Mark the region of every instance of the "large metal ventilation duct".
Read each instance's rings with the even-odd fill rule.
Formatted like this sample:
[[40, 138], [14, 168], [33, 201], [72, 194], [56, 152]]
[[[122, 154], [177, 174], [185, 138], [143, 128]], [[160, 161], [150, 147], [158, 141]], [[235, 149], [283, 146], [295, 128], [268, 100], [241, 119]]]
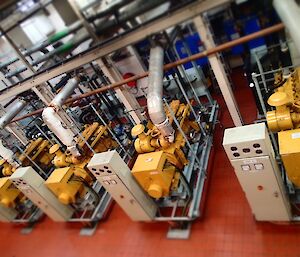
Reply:
[[9, 106], [8, 110], [0, 119], [0, 129], [4, 129], [13, 119], [15, 116], [23, 110], [27, 103], [27, 102], [22, 99], [19, 99], [11, 105]]
[[73, 156], [80, 156], [79, 150], [77, 148], [75, 138], [76, 136], [70, 128], [66, 128], [63, 124], [62, 120], [58, 114], [60, 108], [68, 97], [71, 96], [75, 89], [79, 83], [79, 78], [71, 78], [66, 85], [55, 97], [50, 104], [50, 106], [44, 109], [42, 113], [42, 117], [45, 123], [48, 127], [60, 140], [67, 148]]
[[163, 98], [163, 74], [164, 54], [164, 50], [160, 45], [155, 47], [151, 48], [150, 52], [149, 71], [148, 86], [147, 103], [148, 111], [150, 118], [153, 123], [159, 130], [164, 137], [170, 142], [174, 142], [174, 136], [175, 132], [167, 117], [164, 109]]
[[278, 14], [290, 33], [290, 35], [294, 42], [298, 52], [299, 55], [300, 53], [300, 35], [299, 31], [300, 21], [300, 4], [295, 1], [297, 0], [273, 0], [273, 5]]

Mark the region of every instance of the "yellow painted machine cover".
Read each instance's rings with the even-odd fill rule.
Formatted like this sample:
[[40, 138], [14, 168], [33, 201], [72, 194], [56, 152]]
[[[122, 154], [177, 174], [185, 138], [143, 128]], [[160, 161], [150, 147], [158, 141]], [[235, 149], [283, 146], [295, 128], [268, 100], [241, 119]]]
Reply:
[[284, 131], [278, 133], [279, 145], [279, 149], [281, 157], [283, 161], [286, 172], [289, 178], [296, 186], [300, 187], [300, 129], [296, 129], [292, 130]]

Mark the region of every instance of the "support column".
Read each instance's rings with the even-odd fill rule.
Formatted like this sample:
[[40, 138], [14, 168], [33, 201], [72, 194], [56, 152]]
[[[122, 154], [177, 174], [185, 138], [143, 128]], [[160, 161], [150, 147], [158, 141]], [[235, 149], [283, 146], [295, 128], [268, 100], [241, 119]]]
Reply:
[[25, 146], [27, 145], [29, 141], [26, 136], [25, 134], [19, 126], [14, 124], [10, 124], [8, 125], [7, 125], [5, 129], [12, 134]]
[[[210, 64], [215, 76], [229, 111], [235, 126], [242, 126], [243, 124], [242, 118], [238, 108], [238, 106], [233, 93], [230, 83], [228, 79], [223, 65], [219, 57], [215, 54], [208, 57]], [[198, 32], [203, 42], [206, 49], [209, 49], [215, 47], [215, 45], [212, 37], [208, 27], [203, 20], [202, 16], [197, 16], [193, 21]]]
[[95, 42], [99, 41], [97, 36], [94, 32], [91, 26], [90, 25], [83, 16], [75, 0], [68, 0], [69, 3], [71, 7], [79, 19], [82, 23], [83, 25]]

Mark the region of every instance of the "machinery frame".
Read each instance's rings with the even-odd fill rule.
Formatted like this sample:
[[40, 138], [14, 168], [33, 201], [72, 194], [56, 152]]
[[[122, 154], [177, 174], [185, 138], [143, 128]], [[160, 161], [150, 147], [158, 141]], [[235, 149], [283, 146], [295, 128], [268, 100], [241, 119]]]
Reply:
[[[188, 143], [188, 152], [187, 156], [189, 163], [184, 169], [183, 173], [186, 178], [188, 183], [191, 182], [193, 175], [197, 174], [196, 179], [193, 184], [192, 191], [192, 198], [186, 213], [186, 215], [180, 216], [177, 215], [179, 209], [183, 207], [184, 203], [180, 198], [175, 201], [167, 200], [159, 203], [158, 205], [160, 209], [168, 207], [172, 209], [171, 214], [167, 216], [157, 216], [154, 221], [167, 222], [176, 226], [170, 226], [169, 230], [167, 234], [167, 238], [178, 239], [186, 239], [190, 236], [191, 222], [203, 215], [200, 206], [204, 196], [204, 186], [206, 182], [208, 174], [208, 166], [213, 144], [213, 134], [208, 134], [201, 138], [203, 142], [198, 141], [192, 144]], [[209, 121], [212, 125], [212, 131], [217, 123], [218, 111], [219, 105], [214, 101], [212, 105], [209, 105], [210, 111]], [[186, 184], [182, 183], [178, 190], [180, 194], [184, 195], [188, 194]], [[179, 123], [172, 112], [171, 115], [178, 128]], [[167, 102], [165, 101], [166, 106], [170, 110]]]
[[[259, 69], [259, 73], [252, 73], [252, 78], [256, 94], [263, 112], [263, 115], [258, 115], [258, 120], [254, 121], [257, 123], [266, 122], [267, 112], [272, 110], [275, 108], [270, 106], [266, 103], [267, 99], [264, 99], [264, 94], [269, 94], [268, 83], [274, 83], [274, 75], [279, 72], [281, 72], [285, 69], [294, 69], [300, 65], [293, 65], [272, 70], [264, 71], [259, 59], [260, 58], [255, 58]], [[300, 204], [300, 192], [298, 188], [294, 186], [287, 176], [286, 172], [279, 150], [278, 136], [273, 132], [269, 130], [269, 134], [274, 150], [275, 154], [275, 158], [280, 169], [282, 177], [290, 199], [291, 205], [299, 212], [297, 205]], [[292, 221], [298, 222], [300, 219], [300, 215], [293, 214]]]

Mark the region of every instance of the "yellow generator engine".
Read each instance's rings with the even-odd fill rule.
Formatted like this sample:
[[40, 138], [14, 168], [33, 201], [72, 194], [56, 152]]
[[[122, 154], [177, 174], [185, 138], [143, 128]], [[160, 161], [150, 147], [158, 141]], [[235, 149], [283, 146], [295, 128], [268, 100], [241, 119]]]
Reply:
[[[299, 128], [300, 122], [300, 68], [297, 68], [286, 81], [281, 81], [275, 84], [276, 92], [271, 95], [268, 100], [268, 104], [276, 108], [276, 110], [267, 112], [267, 120], [268, 126], [271, 131], [276, 132], [289, 129]], [[276, 84], [282, 84], [282, 86], [277, 87]]]
[[8, 208], [12, 208], [16, 207], [17, 203], [21, 201], [25, 198], [23, 194], [19, 191], [9, 179], [9, 177], [3, 177], [1, 178], [0, 179], [0, 204]]
[[[0, 178], [0, 204], [7, 208], [14, 208], [23, 203], [27, 199], [20, 190], [16, 188], [14, 184], [10, 180], [10, 175], [18, 168], [5, 160], [1, 160], [0, 165], [2, 169], [2, 173], [4, 177]], [[32, 162], [28, 158], [28, 157], [38, 165], [39, 165], [43, 168], [48, 168], [50, 163], [54, 156], [49, 153], [49, 149], [50, 145], [48, 141], [41, 138], [37, 138], [39, 139], [34, 140], [29, 143], [24, 151], [24, 153], [17, 155], [21, 166], [32, 166]]]
[[22, 154], [18, 157], [24, 167], [27, 166], [32, 166], [32, 165], [31, 161], [27, 158], [27, 156], [39, 166], [43, 169], [48, 169], [51, 164], [51, 162], [54, 156], [53, 154], [49, 153], [50, 146], [51, 146], [49, 142], [46, 139], [40, 138], [30, 141], [23, 154]]
[[[33, 166], [32, 161], [36, 163], [39, 167], [44, 170], [48, 170], [51, 165], [51, 162], [54, 156], [54, 155], [49, 153], [50, 145], [50, 143], [46, 140], [42, 138], [38, 138], [29, 142], [29, 143], [22, 154], [16, 154], [18, 158], [16, 158], [20, 161], [20, 165], [24, 167], [29, 166]], [[15, 171], [17, 167], [15, 167], [9, 163], [5, 160], [1, 159], [3, 160], [0, 160], [0, 167], [2, 168], [2, 172], [3, 176], [10, 176]], [[30, 158], [31, 160], [28, 159]]]
[[16, 169], [16, 167], [15, 167], [8, 162], [7, 160], [1, 159], [0, 162], [0, 166], [2, 175], [5, 176], [10, 176]]
[[91, 185], [94, 180], [93, 176], [86, 167], [93, 154], [93, 153], [86, 143], [88, 143], [95, 153], [98, 153], [113, 149], [117, 146], [116, 142], [111, 138], [107, 130], [107, 127], [95, 122], [93, 124], [85, 126], [81, 136], [84, 138], [79, 138], [77, 142], [78, 148], [82, 151], [81, 156], [77, 157], [72, 156], [68, 151], [63, 152], [58, 145], [51, 146], [50, 153], [55, 155], [53, 162], [56, 168], [45, 182], [47, 186], [58, 198], [63, 204], [75, 204], [77, 197], [82, 197], [86, 192], [85, 187]]
[[268, 104], [276, 108], [275, 110], [267, 112], [267, 121], [269, 129], [273, 132], [278, 132], [279, 150], [287, 175], [291, 182], [300, 188], [300, 68], [297, 68], [287, 80], [276, 81], [280, 86], [276, 88], [276, 92], [271, 95], [268, 100]]
[[[175, 130], [175, 140], [171, 143], [160, 133], [157, 127], [150, 122], [147, 123], [147, 132], [144, 125], [140, 124], [135, 126], [132, 130], [132, 136], [137, 137], [134, 144], [136, 150], [139, 154], [132, 169], [132, 173], [142, 188], [152, 197], [157, 199], [163, 197], [169, 196], [172, 191], [177, 189], [179, 183], [180, 173], [188, 162], [188, 161], [183, 150], [186, 144], [185, 139], [179, 130], [180, 129]], [[200, 130], [197, 122], [189, 119], [190, 113], [190, 108], [188, 105], [181, 103], [178, 99], [171, 102], [170, 107], [176, 118], [179, 122], [181, 128], [185, 135], [187, 135], [191, 132], [194, 131], [198, 132]], [[166, 108], [167, 117], [172, 125], [174, 123], [171, 115]]]

